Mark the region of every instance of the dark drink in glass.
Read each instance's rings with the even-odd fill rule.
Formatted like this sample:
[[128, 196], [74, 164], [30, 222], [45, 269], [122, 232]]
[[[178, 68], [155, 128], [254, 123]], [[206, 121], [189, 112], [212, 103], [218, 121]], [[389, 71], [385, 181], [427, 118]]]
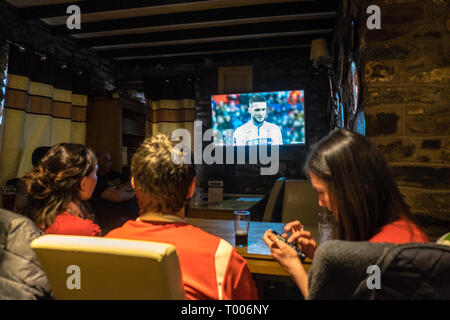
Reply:
[[[248, 232], [247, 232], [243, 230], [239, 230], [239, 231], [235, 233], [235, 245], [240, 247], [247, 246], [248, 244]], [[242, 232], [239, 232], [240, 231]]]
[[247, 247], [248, 245], [248, 234], [250, 223], [250, 212], [248, 211], [234, 211], [234, 219], [235, 241], [235, 246], [238, 247]]

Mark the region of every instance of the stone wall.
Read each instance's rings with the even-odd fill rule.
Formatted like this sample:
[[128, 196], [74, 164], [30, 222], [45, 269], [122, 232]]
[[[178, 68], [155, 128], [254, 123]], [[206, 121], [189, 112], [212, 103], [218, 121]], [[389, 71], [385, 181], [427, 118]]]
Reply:
[[53, 33], [49, 29], [45, 24], [38, 20], [34, 20], [24, 21], [17, 16], [16, 9], [4, 1], [0, 0], [0, 40], [9, 40], [21, 44], [38, 52], [48, 54], [52, 54], [62, 61], [67, 62], [78, 68], [89, 71], [91, 82], [91, 96], [100, 96], [105, 94], [105, 81], [111, 83], [115, 83], [114, 70], [110, 61], [99, 58], [96, 52], [92, 49], [78, 47], [71, 37]]
[[[415, 216], [420, 220], [439, 224], [448, 228], [450, 219], [450, 43], [449, 25], [450, 11], [450, 1], [438, 0], [417, 1], [413, 0], [370, 0], [370, 5], [378, 5], [381, 10], [381, 30], [368, 30], [365, 25], [365, 6], [369, 5], [368, 0], [353, 4], [354, 11], [359, 13], [358, 19], [362, 22], [360, 54], [363, 62], [361, 70], [363, 87], [362, 105], [366, 115], [366, 134], [378, 147], [388, 160], [401, 191]], [[343, 96], [348, 100], [350, 96]]]

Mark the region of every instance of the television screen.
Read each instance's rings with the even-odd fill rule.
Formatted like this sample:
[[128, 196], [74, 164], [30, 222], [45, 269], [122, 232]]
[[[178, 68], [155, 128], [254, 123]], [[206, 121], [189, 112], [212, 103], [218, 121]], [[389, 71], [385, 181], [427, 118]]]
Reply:
[[215, 95], [211, 96], [212, 110], [212, 116], [214, 139], [216, 145], [236, 146], [265, 145], [282, 145], [305, 144], [305, 136], [304, 97], [304, 90], [290, 90], [288, 91], [262, 92]]

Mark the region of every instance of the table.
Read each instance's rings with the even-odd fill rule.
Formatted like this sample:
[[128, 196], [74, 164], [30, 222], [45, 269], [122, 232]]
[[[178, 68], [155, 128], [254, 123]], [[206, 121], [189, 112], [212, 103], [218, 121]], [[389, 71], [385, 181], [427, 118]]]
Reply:
[[[248, 240], [248, 247], [236, 248], [239, 253], [247, 260], [249, 269], [253, 273], [280, 276], [290, 276], [274, 258], [270, 256], [270, 249], [265, 243], [262, 238], [265, 231], [271, 229], [279, 232], [283, 232], [283, 223], [251, 221], [250, 226]], [[234, 246], [235, 242], [233, 221], [229, 220], [210, 219], [187, 218], [188, 222], [212, 234], [222, 238]], [[317, 239], [318, 229], [314, 226], [305, 226], [306, 230], [311, 231], [313, 237]], [[311, 259], [306, 259], [303, 265], [307, 273], [310, 269], [311, 263]]]
[[233, 220], [233, 212], [237, 210], [251, 211], [253, 207], [257, 205], [265, 196], [259, 195], [244, 195], [236, 194], [230, 195], [224, 194], [223, 201], [220, 203], [210, 203], [203, 197], [200, 199], [191, 199], [190, 205], [191, 209], [189, 216], [193, 218], [216, 219], [220, 219]]

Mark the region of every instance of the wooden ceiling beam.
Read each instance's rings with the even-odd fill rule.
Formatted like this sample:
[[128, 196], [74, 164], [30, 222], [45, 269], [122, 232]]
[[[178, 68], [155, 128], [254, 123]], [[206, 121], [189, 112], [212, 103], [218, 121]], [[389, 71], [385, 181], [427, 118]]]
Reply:
[[214, 63], [231, 59], [248, 60], [254, 59], [256, 56], [261, 57], [268, 57], [272, 58], [278, 55], [283, 56], [290, 55], [300, 57], [309, 58], [310, 52], [310, 47], [291, 47], [266, 48], [250, 49], [238, 51], [226, 52], [220, 52], [205, 54], [198, 54], [192, 53], [189, 55], [179, 56], [175, 55], [169, 56], [158, 56], [124, 57], [119, 60], [116, 59], [114, 63], [120, 68], [141, 68], [151, 66], [155, 66], [158, 64], [164, 65], [193, 64], [205, 64], [205, 56]]
[[25, 8], [43, 6], [62, 4], [66, 4], [67, 6], [70, 2], [71, 3], [73, 4], [77, 2], [81, 2], [83, 0], [31, 0], [33, 1], [27, 0], [5, 0], [5, 1], [18, 8]]
[[149, 55], [129, 56], [114, 58], [114, 61], [139, 60], [146, 59], [176, 58], [185, 58], [191, 56], [200, 56], [209, 55], [207, 56], [222, 54], [227, 54], [231, 57], [233, 55], [237, 53], [248, 52], [267, 51], [276, 50], [285, 50], [303, 48], [309, 48], [308, 45], [287, 45], [285, 46], [275, 46], [259, 48], [252, 48], [230, 49], [223, 49], [204, 51], [197, 51], [187, 52], [173, 53], [153, 54]]
[[101, 51], [100, 54], [103, 58], [114, 59], [122, 59], [125, 57], [143, 57], [150, 56], [155, 57], [162, 56], [189, 55], [193, 53], [198, 54], [205, 54], [221, 52], [225, 50], [231, 52], [232, 49], [234, 52], [249, 50], [263, 50], [266, 48], [293, 47], [301, 47], [310, 46], [312, 40], [318, 38], [324, 38], [331, 40], [332, 34], [319, 34], [317, 35], [296, 36], [288, 37], [278, 37], [266, 39], [258, 39], [214, 42], [197, 44], [181, 45], [163, 46], [143, 48], [137, 48], [121, 49]]
[[325, 34], [331, 34], [333, 31], [333, 29], [319, 29], [321, 30], [303, 31], [280, 33], [270, 33], [254, 35], [243, 35], [228, 37], [218, 37], [195, 39], [191, 39], [167, 41], [154, 42], [132, 43], [123, 44], [119, 45], [107, 46], [93, 46], [92, 48], [96, 50], [101, 51], [120, 49], [126, 49], [141, 48], [163, 46], [179, 45], [196, 44], [208, 42], [208, 43], [213, 42], [226, 41], [243, 40], [260, 39], [278, 37], [296, 36], [301, 35], [303, 36], [308, 35], [316, 35], [316, 37]]
[[[170, 14], [180, 12], [186, 12], [254, 5], [294, 2], [299, 2], [299, 0], [194, 0], [155, 0], [151, 1], [139, 0], [118, 0], [98, 1], [86, 0], [73, 2], [68, 0], [53, 4], [48, 4], [42, 3], [38, 5], [34, 5], [35, 0], [29, 2], [27, 6], [22, 6], [19, 12], [22, 18], [29, 19], [45, 19], [50, 24], [55, 25], [64, 23], [66, 15], [66, 10], [69, 5], [74, 4], [79, 6], [86, 22], [103, 20], [120, 19], [135, 16], [144, 16], [160, 14]], [[19, 0], [9, 0], [13, 4]], [[300, 2], [308, 2], [312, 0], [300, 0]]]
[[317, 13], [324, 13], [328, 18], [331, 13], [335, 15], [336, 11], [330, 9], [330, 5], [319, 3], [312, 5], [309, 2], [308, 5], [299, 2], [285, 3], [269, 5], [249, 6], [237, 8], [215, 9], [200, 11], [157, 15], [95, 22], [85, 23], [82, 15], [82, 20], [81, 29], [68, 30], [65, 24], [51, 27], [53, 30], [74, 35], [86, 33], [91, 33], [117, 30], [167, 26], [174, 25], [186, 25], [198, 23], [208, 23], [220, 21], [220, 22], [241, 19], [263, 18], [268, 17], [275, 18], [280, 16], [307, 15], [314, 14], [317, 18]]
[[122, 29], [89, 33], [75, 34], [72, 35], [73, 38], [78, 39], [98, 38], [107, 37], [119, 36], [121, 37], [130, 35], [145, 34], [156, 32], [175, 31], [184, 30], [201, 29], [223, 27], [230, 27], [238, 25], [249, 25], [253, 24], [275, 22], [311, 20], [334, 18], [336, 17], [336, 12], [323, 12], [318, 13], [291, 15], [240, 19], [235, 19], [219, 21], [212, 21], [201, 23], [177, 24], [153, 26], [154, 27], [147, 27], [128, 29]]
[[285, 33], [297, 33], [302, 32], [306, 34], [319, 30], [323, 30], [334, 29], [336, 18], [323, 19], [307, 21], [292, 21], [261, 23], [263, 24], [239, 25], [213, 28], [197, 29], [190, 29], [174, 31], [158, 32], [143, 34], [130, 34], [125, 37], [121, 36], [101, 37], [81, 39], [77, 40], [77, 44], [81, 47], [93, 47], [97, 49], [119, 47], [125, 47], [130, 44], [146, 46], [150, 46], [154, 43], [164, 42], [189, 41], [195, 41], [199, 42], [206, 41], [210, 41], [215, 38], [223, 38], [244, 37], [249, 38], [267, 35], [268, 34], [276, 34], [281, 35]]

